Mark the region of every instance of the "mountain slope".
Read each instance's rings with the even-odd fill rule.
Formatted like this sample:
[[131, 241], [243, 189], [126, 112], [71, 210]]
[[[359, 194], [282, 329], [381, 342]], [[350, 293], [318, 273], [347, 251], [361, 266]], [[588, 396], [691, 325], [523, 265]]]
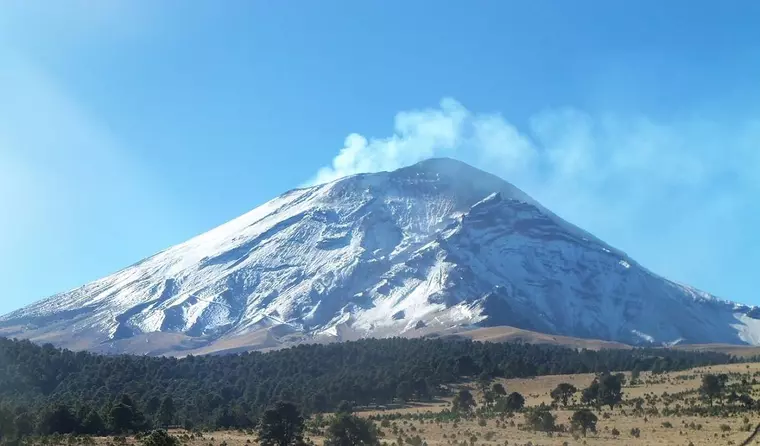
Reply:
[[129, 344], [151, 333], [168, 333], [178, 337], [181, 349], [253, 336], [275, 338], [279, 341], [338, 340], [440, 331], [456, 327], [506, 325], [553, 334], [593, 338], [630, 343], [760, 343], [760, 321], [754, 320], [755, 309], [716, 299], [710, 295], [656, 276], [622, 253], [551, 213], [524, 193], [503, 180], [451, 159], [433, 159], [397, 171], [352, 176], [323, 185], [293, 190], [228, 223], [98, 281], [42, 301], [0, 318], [0, 334], [52, 341], [65, 346], [106, 351], [130, 351]]

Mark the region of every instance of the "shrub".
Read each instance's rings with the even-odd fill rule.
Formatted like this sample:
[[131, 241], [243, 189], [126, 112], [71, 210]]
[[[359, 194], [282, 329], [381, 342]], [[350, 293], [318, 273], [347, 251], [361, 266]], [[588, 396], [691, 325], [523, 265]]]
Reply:
[[[177, 438], [169, 434], [164, 430], [155, 430], [140, 440], [144, 446], [177, 446], [179, 442]], [[126, 438], [124, 442], [126, 443]]]

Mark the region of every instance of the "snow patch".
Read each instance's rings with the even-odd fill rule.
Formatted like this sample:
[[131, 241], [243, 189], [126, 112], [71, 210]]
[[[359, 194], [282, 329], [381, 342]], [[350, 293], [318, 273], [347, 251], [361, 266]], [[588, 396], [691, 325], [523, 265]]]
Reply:
[[640, 339], [645, 341], [649, 343], [651, 343], [655, 342], [655, 340], [653, 336], [646, 334], [634, 329], [630, 332]]

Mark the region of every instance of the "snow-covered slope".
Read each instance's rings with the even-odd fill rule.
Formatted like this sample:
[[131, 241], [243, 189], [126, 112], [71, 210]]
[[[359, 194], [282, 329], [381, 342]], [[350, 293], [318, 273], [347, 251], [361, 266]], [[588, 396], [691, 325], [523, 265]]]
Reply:
[[127, 346], [151, 333], [172, 333], [179, 348], [254, 338], [258, 332], [281, 339], [349, 339], [368, 336], [380, 337], [474, 326], [507, 325], [549, 333], [635, 343], [760, 343], [760, 321], [756, 309], [716, 299], [708, 294], [667, 280], [646, 270], [629, 257], [556, 216], [509, 183], [452, 159], [433, 159], [397, 171], [353, 176], [322, 185], [291, 191], [230, 222], [107, 277], [71, 291], [57, 295], [0, 318], [0, 333], [54, 342], [65, 346], [113, 351], [130, 350]]

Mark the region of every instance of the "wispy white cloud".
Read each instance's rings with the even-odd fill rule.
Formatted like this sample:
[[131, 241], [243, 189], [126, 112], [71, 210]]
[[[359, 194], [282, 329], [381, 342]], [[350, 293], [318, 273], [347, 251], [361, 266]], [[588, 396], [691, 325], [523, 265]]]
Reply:
[[498, 114], [472, 112], [453, 99], [444, 99], [438, 108], [402, 112], [396, 116], [392, 136], [376, 139], [355, 134], [348, 136], [344, 149], [311, 182], [318, 183], [357, 173], [391, 170], [434, 156], [452, 156], [503, 177], [524, 190], [560, 215], [627, 251], [655, 270], [680, 280], [712, 275], [722, 270], [720, 257], [732, 255], [740, 249], [746, 225], [756, 217], [746, 211], [755, 207], [760, 175], [760, 121], [751, 117], [722, 121], [701, 117], [665, 122], [644, 116], [594, 115], [570, 108], [544, 111], [532, 117], [527, 128], [520, 129]]
[[438, 109], [429, 109], [397, 113], [395, 119], [393, 135], [386, 138], [368, 139], [358, 134], [351, 134], [345, 139], [344, 147], [333, 160], [331, 165], [320, 170], [311, 183], [327, 182], [341, 177], [358, 173], [390, 170], [440, 154], [453, 153], [463, 142], [464, 123], [472, 116], [462, 105], [451, 99], [444, 99]]

